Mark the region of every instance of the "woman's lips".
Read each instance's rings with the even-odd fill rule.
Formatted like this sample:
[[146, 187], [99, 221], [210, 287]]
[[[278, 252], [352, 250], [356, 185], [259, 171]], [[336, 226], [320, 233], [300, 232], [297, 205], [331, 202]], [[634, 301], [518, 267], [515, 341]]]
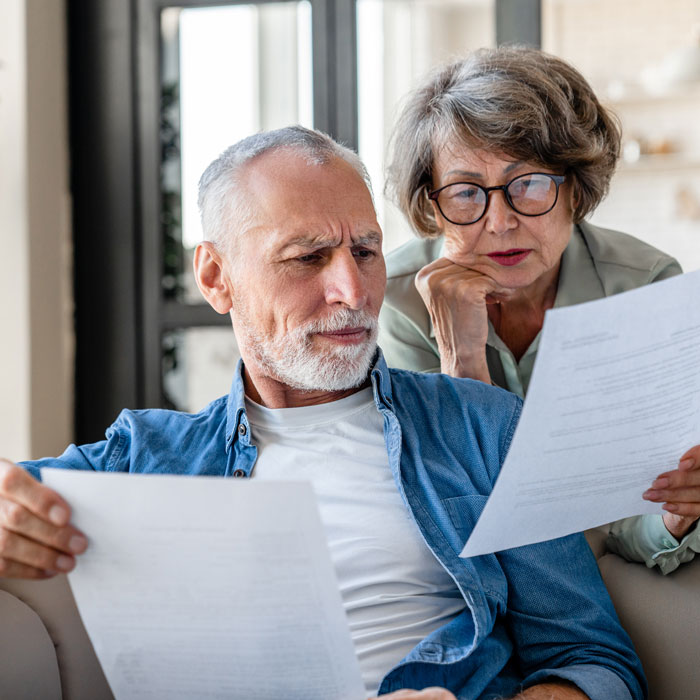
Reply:
[[497, 263], [502, 266], [514, 266], [526, 259], [531, 252], [531, 249], [512, 249], [504, 251], [498, 251], [487, 254], [488, 257]]

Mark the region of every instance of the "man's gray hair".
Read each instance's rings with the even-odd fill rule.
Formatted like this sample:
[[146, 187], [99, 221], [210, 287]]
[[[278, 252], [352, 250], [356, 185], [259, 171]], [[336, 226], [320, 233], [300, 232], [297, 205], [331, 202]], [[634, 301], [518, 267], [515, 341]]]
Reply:
[[366, 184], [371, 194], [372, 190], [368, 172], [357, 154], [350, 149], [338, 143], [325, 133], [296, 125], [252, 135], [231, 146], [207, 167], [200, 180], [198, 201], [204, 238], [222, 249], [229, 249], [232, 233], [237, 234], [243, 232], [251, 225], [255, 205], [242, 195], [240, 184], [243, 176], [244, 166], [257, 157], [269, 151], [277, 149], [292, 149], [305, 158], [309, 165], [323, 165], [338, 157], [350, 164]]

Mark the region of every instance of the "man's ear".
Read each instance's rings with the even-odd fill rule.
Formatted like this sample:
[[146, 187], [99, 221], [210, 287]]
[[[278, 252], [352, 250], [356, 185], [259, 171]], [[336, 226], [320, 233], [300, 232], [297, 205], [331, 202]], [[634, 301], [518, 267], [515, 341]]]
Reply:
[[232, 309], [232, 292], [228, 278], [225, 271], [225, 260], [212, 242], [205, 241], [198, 244], [194, 256], [194, 274], [199, 289], [208, 303], [220, 314], [227, 314]]

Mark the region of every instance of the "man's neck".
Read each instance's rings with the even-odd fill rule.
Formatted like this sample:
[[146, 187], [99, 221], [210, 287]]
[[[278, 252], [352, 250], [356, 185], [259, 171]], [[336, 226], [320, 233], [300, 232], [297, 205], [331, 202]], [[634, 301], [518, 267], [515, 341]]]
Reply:
[[309, 391], [296, 389], [267, 376], [254, 376], [245, 366], [243, 378], [246, 396], [253, 401], [265, 407], [274, 409], [310, 406], [333, 402], [356, 393], [370, 384], [369, 376], [361, 386], [337, 391], [326, 391], [320, 390]]

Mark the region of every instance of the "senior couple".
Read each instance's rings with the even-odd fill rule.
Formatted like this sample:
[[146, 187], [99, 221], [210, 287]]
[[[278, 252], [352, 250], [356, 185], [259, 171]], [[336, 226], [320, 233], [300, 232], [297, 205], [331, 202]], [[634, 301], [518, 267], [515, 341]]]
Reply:
[[[619, 132], [579, 74], [566, 64], [531, 49], [500, 49], [478, 53], [441, 71], [416, 92], [397, 129], [393, 181], [397, 196], [419, 235], [440, 237], [411, 244], [392, 256], [382, 342], [394, 363], [420, 372], [389, 368], [377, 345], [378, 319], [387, 281], [381, 239], [365, 170], [355, 154], [323, 135], [297, 126], [252, 136], [231, 147], [207, 168], [199, 185], [204, 238], [193, 261], [200, 291], [217, 312], [230, 315], [242, 358], [230, 392], [195, 415], [160, 410], [124, 411], [98, 444], [69, 447], [61, 457], [0, 466], [0, 576], [43, 578], [74, 568], [90, 537], [70, 525], [70, 504], [40, 483], [40, 467], [272, 479], [305, 478], [313, 484], [368, 696], [431, 700], [488, 698], [621, 700], [646, 697], [645, 680], [629, 639], [621, 627], [582, 534], [468, 560], [458, 556], [493, 486], [514, 432], [545, 309], [618, 292], [680, 272], [675, 261], [628, 236], [591, 227], [582, 219], [604, 195], [619, 149]], [[657, 478], [646, 497], [665, 503], [668, 519], [636, 519], [616, 528], [620, 552], [644, 558], [660, 528], [676, 536], [676, 561], [688, 558], [697, 509], [696, 449], [690, 449], [675, 469]], [[513, 114], [524, 115], [518, 129], [512, 128]]]

